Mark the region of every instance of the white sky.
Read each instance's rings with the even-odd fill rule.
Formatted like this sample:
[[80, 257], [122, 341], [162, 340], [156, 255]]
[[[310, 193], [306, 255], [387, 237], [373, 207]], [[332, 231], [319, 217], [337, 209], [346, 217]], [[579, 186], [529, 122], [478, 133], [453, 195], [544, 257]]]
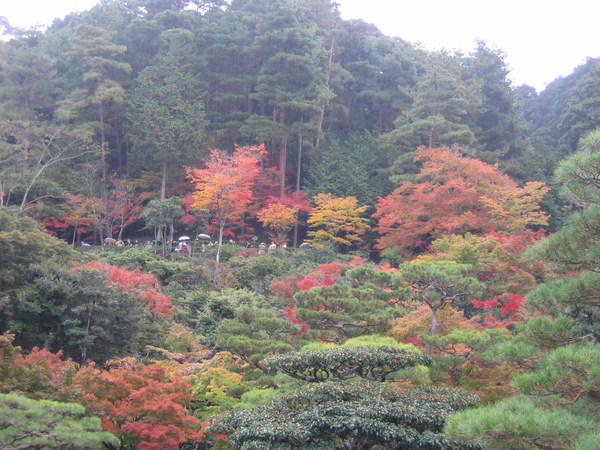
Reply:
[[[475, 39], [480, 38], [504, 52], [511, 72], [510, 76], [516, 85], [529, 84], [540, 90], [556, 77], [569, 75], [575, 67], [585, 62], [587, 57], [600, 57], [600, 28], [597, 23], [600, 13], [600, 3], [596, 0], [378, 0], [336, 0], [340, 5], [339, 9], [343, 19], [361, 18], [376, 25], [385, 35], [396, 36], [414, 43], [421, 43], [424, 48], [458, 50], [468, 53], [473, 50]], [[13, 26], [28, 27], [38, 24], [50, 24], [55, 17], [63, 17], [70, 12], [89, 9], [99, 0], [0, 0], [0, 16], [5, 16]]]
[[485, 40], [489, 46], [502, 50], [506, 55], [506, 60], [511, 71], [509, 76], [515, 85], [528, 84], [540, 90], [557, 77], [569, 75], [574, 68], [585, 62], [587, 57], [600, 57], [600, 29], [598, 22], [600, 7], [599, 0], [394, 0], [338, 0], [343, 19], [360, 18], [375, 24], [385, 35], [396, 36], [413, 43], [419, 42], [427, 49], [458, 49], [469, 54], [474, 48], [474, 41], [479, 38]]

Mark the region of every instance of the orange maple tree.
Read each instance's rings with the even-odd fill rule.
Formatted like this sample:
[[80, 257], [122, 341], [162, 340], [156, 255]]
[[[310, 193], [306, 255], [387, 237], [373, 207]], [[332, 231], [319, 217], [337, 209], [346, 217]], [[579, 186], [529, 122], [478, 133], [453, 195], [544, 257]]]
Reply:
[[467, 232], [485, 234], [494, 231], [511, 235], [524, 231], [528, 225], [547, 225], [547, 216], [540, 208], [540, 202], [549, 189], [541, 182], [530, 182], [521, 187], [496, 167], [472, 158], [463, 156], [455, 149], [443, 147], [432, 149], [419, 148], [414, 161], [422, 162], [423, 166], [414, 182], [405, 182], [386, 197], [379, 199], [375, 215], [379, 220], [379, 225], [376, 229], [380, 235], [377, 246], [382, 251], [391, 248], [397, 248], [406, 256], [425, 250], [431, 241], [446, 234], [461, 234]]
[[291, 207], [281, 203], [271, 203], [260, 210], [257, 214], [259, 221], [265, 226], [271, 230], [269, 234], [272, 240], [280, 244], [284, 242], [288, 233], [298, 218], [298, 206], [293, 206]]
[[231, 221], [240, 219], [253, 200], [253, 186], [260, 172], [259, 163], [266, 152], [265, 145], [237, 147], [231, 155], [216, 149], [211, 149], [204, 169], [187, 168], [187, 175], [196, 188], [193, 194], [194, 207], [209, 211], [219, 226], [219, 238], [217, 255], [216, 259], [218, 265], [225, 227]]

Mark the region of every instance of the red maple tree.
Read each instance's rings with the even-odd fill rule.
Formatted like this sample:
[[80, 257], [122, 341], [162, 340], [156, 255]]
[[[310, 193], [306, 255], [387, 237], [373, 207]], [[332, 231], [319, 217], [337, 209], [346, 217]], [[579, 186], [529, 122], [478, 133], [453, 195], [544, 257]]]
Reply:
[[150, 310], [159, 318], [166, 317], [174, 317], [175, 314], [174, 307], [168, 296], [159, 292], [156, 288], [158, 282], [156, 276], [152, 274], [142, 272], [139, 267], [130, 272], [128, 269], [97, 261], [91, 261], [84, 266], [86, 267], [104, 271], [108, 274], [110, 284], [117, 285], [129, 294], [139, 296]]
[[143, 450], [157, 449], [178, 449], [180, 444], [188, 440], [198, 437], [199, 420], [191, 416], [187, 408], [192, 400], [190, 385], [177, 375], [169, 372], [163, 365], [155, 364], [147, 366], [127, 358], [117, 362], [116, 366], [104, 371], [91, 366], [83, 367], [76, 375], [75, 382], [83, 394], [81, 401], [91, 411], [101, 416], [104, 429], [116, 435], [125, 446], [130, 445]]

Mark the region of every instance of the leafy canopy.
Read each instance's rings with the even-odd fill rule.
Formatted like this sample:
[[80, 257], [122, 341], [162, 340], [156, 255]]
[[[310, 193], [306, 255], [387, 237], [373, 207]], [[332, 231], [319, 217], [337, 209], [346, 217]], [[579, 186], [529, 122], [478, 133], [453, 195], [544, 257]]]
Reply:
[[432, 149], [420, 148], [414, 159], [424, 164], [414, 182], [405, 182], [388, 196], [379, 199], [375, 215], [379, 220], [379, 225], [376, 229], [380, 235], [377, 246], [381, 251], [396, 247], [403, 253], [410, 255], [424, 250], [432, 240], [447, 234], [461, 234], [467, 232], [482, 234], [496, 231], [512, 234], [523, 232], [527, 226], [547, 224], [547, 216], [540, 208], [540, 202], [548, 189], [542, 182], [530, 182], [521, 187], [496, 167], [462, 155], [457, 151], [444, 147]]

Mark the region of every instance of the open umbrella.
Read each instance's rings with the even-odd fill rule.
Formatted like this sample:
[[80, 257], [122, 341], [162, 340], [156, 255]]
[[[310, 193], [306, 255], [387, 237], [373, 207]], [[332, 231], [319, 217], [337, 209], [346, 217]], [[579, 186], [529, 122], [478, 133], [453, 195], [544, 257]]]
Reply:
[[209, 240], [212, 238], [208, 235], [203, 233], [201, 233], [197, 235], [197, 239], [204, 240]]
[[190, 237], [188, 236], [182, 236], [177, 240], [182, 241], [186, 241], [190, 240]]

